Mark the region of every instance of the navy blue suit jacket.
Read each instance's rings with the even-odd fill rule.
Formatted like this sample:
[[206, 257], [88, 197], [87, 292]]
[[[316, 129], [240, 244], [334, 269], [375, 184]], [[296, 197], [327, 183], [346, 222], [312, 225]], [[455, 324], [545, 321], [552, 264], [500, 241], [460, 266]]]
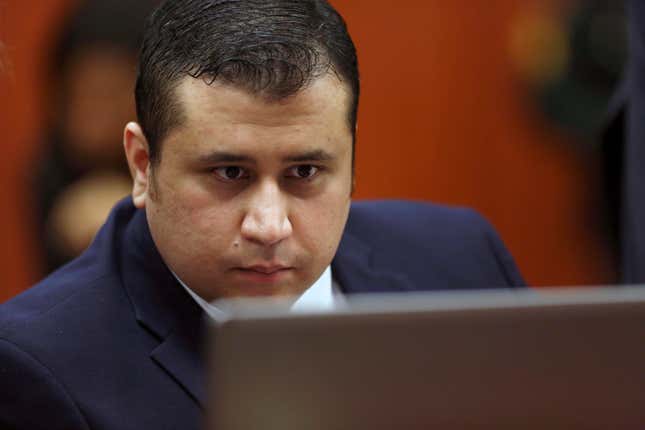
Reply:
[[[135, 209], [128, 198], [117, 205], [90, 248], [80, 257], [31, 289], [0, 306], [0, 429], [197, 429], [200, 425], [204, 391], [202, 354], [202, 311], [177, 282], [163, 262], [152, 240], [144, 212]], [[390, 202], [354, 203], [332, 270], [345, 293], [381, 292], [521, 286], [523, 282], [514, 263], [495, 232], [479, 215], [467, 209], [452, 209], [418, 203]]]

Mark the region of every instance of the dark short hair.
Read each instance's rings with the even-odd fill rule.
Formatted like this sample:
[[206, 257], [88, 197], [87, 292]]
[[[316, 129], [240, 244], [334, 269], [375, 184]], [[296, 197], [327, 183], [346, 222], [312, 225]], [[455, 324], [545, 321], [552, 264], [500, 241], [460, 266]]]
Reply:
[[138, 120], [148, 141], [151, 161], [156, 163], [160, 156], [160, 144], [172, 128], [181, 124], [183, 112], [173, 92], [185, 77], [199, 78], [210, 84], [217, 80], [278, 101], [305, 89], [313, 80], [332, 72], [352, 91], [347, 121], [354, 137], [360, 88], [356, 50], [342, 17], [326, 0], [167, 0], [147, 20], [139, 64], [135, 94]]

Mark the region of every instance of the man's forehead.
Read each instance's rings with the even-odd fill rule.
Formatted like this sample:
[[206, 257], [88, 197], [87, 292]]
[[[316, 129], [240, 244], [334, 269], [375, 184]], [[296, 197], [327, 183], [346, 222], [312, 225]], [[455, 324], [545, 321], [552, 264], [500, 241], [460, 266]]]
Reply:
[[211, 115], [225, 115], [233, 117], [247, 117], [249, 121], [266, 121], [296, 119], [301, 116], [314, 115], [327, 115], [331, 117], [338, 116], [345, 119], [348, 112], [351, 92], [348, 86], [341, 81], [333, 74], [327, 74], [313, 80], [309, 85], [292, 95], [279, 98], [263, 92], [254, 93], [242, 86], [229, 83], [218, 80], [211, 81], [203, 79], [188, 77], [184, 78], [176, 88], [175, 95], [184, 119], [189, 120]]

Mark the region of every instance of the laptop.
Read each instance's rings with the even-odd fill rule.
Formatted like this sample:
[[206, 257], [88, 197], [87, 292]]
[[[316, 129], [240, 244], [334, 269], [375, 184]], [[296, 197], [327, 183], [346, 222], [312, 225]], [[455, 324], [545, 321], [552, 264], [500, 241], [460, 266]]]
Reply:
[[593, 289], [375, 295], [348, 298], [342, 307], [332, 312], [288, 314], [284, 306], [254, 301], [231, 306], [233, 317], [221, 323], [211, 323], [207, 416], [207, 428], [220, 430], [455, 429], [645, 429], [645, 288], [606, 288]]

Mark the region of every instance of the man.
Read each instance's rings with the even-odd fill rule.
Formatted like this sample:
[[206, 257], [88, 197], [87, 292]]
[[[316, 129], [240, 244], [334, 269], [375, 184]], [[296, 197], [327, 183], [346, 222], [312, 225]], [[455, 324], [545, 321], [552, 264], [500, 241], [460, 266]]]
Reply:
[[473, 211], [399, 202], [350, 204], [359, 84], [355, 50], [342, 19], [325, 0], [171, 0], [161, 5], [148, 22], [141, 54], [136, 92], [138, 123], [127, 123], [124, 134], [124, 148], [134, 181], [132, 198], [119, 203], [89, 249], [82, 256], [29, 291], [2, 306], [0, 321], [0, 385], [0, 426], [18, 429], [198, 428], [204, 400], [201, 323], [204, 310], [217, 319], [222, 310], [207, 303], [218, 298], [245, 296], [291, 296], [295, 307], [327, 306], [343, 294], [373, 292], [518, 286], [524, 282], [493, 229]]

